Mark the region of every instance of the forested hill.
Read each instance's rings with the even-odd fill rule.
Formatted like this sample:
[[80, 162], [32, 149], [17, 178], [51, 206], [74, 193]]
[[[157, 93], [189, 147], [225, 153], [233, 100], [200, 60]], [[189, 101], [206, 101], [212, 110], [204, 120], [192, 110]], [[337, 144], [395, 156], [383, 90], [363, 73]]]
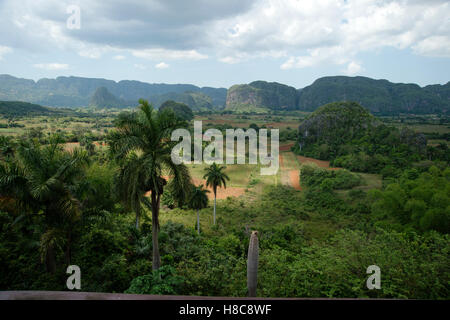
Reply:
[[335, 77], [326, 77], [318, 79], [311, 85], [299, 91], [299, 109], [306, 111], [313, 111], [322, 105], [333, 102], [340, 101], [355, 101], [361, 104], [374, 113], [385, 114], [412, 113], [420, 114], [439, 113], [449, 114], [450, 110], [450, 82], [444, 85], [435, 85], [427, 86], [422, 88], [416, 84], [409, 84], [393, 83], [386, 80], [376, 80], [364, 77], [350, 77], [339, 76]]
[[48, 114], [54, 112], [52, 110], [39, 105], [25, 102], [17, 101], [0, 101], [0, 115], [7, 116], [21, 116], [31, 114], [37, 115], [41, 115]]
[[361, 104], [373, 113], [389, 115], [403, 113], [426, 114], [435, 113], [447, 115], [450, 111], [450, 82], [445, 85], [431, 85], [423, 88], [415, 84], [399, 84], [390, 82], [386, 80], [376, 80], [364, 77], [355, 77], [336, 76], [317, 79], [313, 84], [302, 89], [296, 90], [292, 87], [277, 83], [270, 83], [262, 81], [258, 81], [248, 84], [232, 86], [228, 91], [226, 108], [235, 111], [261, 111], [261, 109], [270, 110], [292, 110], [313, 111], [325, 104], [340, 101], [354, 101]]
[[90, 100], [89, 105], [90, 106], [100, 109], [105, 108], [122, 108], [127, 106], [127, 102], [123, 100], [119, 99], [113, 95], [104, 87], [100, 87], [95, 91]]
[[275, 82], [256, 81], [246, 85], [237, 85], [233, 86], [228, 90], [226, 106], [226, 110], [232, 110], [236, 111], [243, 110], [261, 109], [284, 110], [291, 110], [298, 109], [298, 93], [295, 88]]
[[[354, 102], [337, 102], [325, 105], [319, 108], [300, 124], [298, 130], [298, 143], [295, 147], [296, 152], [303, 155], [324, 160], [330, 160], [333, 166], [346, 168], [353, 171], [376, 173], [382, 172], [384, 174], [397, 168], [403, 168], [411, 163], [427, 159], [427, 141], [425, 136], [406, 127], [400, 128], [385, 125], [360, 105]], [[448, 149], [435, 151], [442, 152], [448, 154]]]

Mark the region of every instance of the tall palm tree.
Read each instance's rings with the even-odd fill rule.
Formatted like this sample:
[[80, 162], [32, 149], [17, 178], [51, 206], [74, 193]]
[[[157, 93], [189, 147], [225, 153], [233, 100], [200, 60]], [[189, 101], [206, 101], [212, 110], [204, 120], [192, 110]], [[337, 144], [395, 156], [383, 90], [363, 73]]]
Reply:
[[200, 225], [199, 210], [207, 207], [208, 203], [208, 198], [207, 193], [211, 192], [210, 191], [206, 189], [203, 188], [203, 184], [201, 185], [193, 188], [190, 199], [189, 204], [189, 206], [197, 211], [197, 230], [199, 235], [200, 233]]
[[[152, 211], [152, 232], [153, 254], [152, 266], [154, 271], [159, 269], [161, 263], [158, 243], [160, 199], [167, 181], [163, 176], [171, 176], [171, 188], [179, 198], [186, 198], [191, 184], [191, 178], [188, 168], [183, 164], [175, 165], [171, 159], [171, 152], [176, 143], [171, 141], [172, 130], [188, 126], [186, 122], [177, 118], [172, 110], [165, 110], [157, 113], [148, 102], [141, 98], [138, 112], [120, 114], [116, 122], [116, 129], [109, 134], [108, 139], [111, 153], [119, 162], [120, 168], [116, 183], [119, 195], [126, 206], [134, 211], [136, 215], [136, 227], [138, 229], [142, 203]], [[150, 190], [150, 200], [144, 195]]]
[[52, 137], [49, 145], [44, 146], [25, 143], [19, 147], [13, 159], [0, 165], [0, 196], [15, 200], [16, 212], [26, 212], [30, 214], [36, 214], [42, 210], [44, 221], [45, 231], [41, 238], [40, 250], [42, 259], [45, 263], [48, 272], [52, 273], [56, 272], [56, 252], [58, 248], [66, 247], [66, 263], [70, 263], [71, 238], [74, 224], [79, 220], [81, 213], [80, 202], [77, 196], [81, 192], [79, 187], [83, 180], [84, 168], [88, 163], [88, 158], [86, 152], [76, 149], [71, 152], [64, 151], [58, 137]]
[[214, 207], [213, 211], [214, 213], [213, 217], [214, 225], [216, 222], [216, 201], [217, 189], [218, 187], [222, 187], [226, 188], [226, 181], [231, 179], [221, 170], [223, 170], [227, 168], [224, 166], [220, 166], [215, 163], [212, 164], [212, 165], [206, 168], [205, 169], [206, 173], [203, 178], [206, 179], [206, 184], [207, 186], [211, 186], [213, 188], [214, 198]]

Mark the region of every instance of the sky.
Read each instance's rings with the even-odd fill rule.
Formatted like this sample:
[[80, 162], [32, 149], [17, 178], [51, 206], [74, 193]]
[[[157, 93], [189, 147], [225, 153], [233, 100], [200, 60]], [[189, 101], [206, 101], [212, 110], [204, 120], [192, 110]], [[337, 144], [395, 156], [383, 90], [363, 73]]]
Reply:
[[191, 83], [199, 86], [228, 87], [257, 80], [274, 81], [302, 88], [321, 77], [338, 75], [361, 76], [419, 85], [444, 84], [450, 80], [450, 1], [436, 0], [188, 0], [0, 0], [0, 73], [29, 79], [52, 78], [60, 76], [75, 76], [119, 80], [136, 80], [153, 83]]

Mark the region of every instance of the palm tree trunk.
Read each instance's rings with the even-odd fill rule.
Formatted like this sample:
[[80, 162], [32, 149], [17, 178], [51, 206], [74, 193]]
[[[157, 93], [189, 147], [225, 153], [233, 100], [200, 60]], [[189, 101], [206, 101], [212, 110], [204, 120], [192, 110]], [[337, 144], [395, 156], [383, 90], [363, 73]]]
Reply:
[[67, 265], [70, 265], [71, 263], [71, 251], [72, 239], [72, 235], [71, 231], [69, 231], [68, 235], [67, 246], [66, 244], [65, 260]]
[[253, 231], [250, 238], [249, 246], [248, 250], [247, 271], [247, 281], [248, 293], [249, 297], [256, 297], [257, 282], [258, 260], [259, 256], [258, 233], [257, 231]]
[[160, 195], [156, 196], [156, 192], [152, 192], [151, 196], [152, 198], [152, 244], [153, 248], [152, 265], [152, 270], [157, 270], [159, 269], [161, 264], [160, 257], [158, 237], [159, 231], [159, 203]]
[[213, 217], [213, 223], [215, 226], [216, 222], [216, 193], [214, 193], [214, 202]]
[[140, 209], [140, 203], [138, 203], [138, 207], [136, 209], [136, 214], [135, 225], [136, 229], [139, 229], [139, 225]]
[[198, 235], [200, 235], [200, 222], [199, 215], [199, 211], [197, 208], [197, 227]]
[[46, 268], [48, 273], [54, 274], [56, 271], [56, 265], [55, 254], [53, 246], [49, 246], [47, 249], [46, 256]]

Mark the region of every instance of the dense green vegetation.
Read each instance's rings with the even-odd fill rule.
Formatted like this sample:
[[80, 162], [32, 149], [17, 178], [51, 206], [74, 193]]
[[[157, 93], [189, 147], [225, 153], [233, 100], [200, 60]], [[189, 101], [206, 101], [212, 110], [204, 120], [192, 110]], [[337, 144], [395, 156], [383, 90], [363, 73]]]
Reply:
[[25, 102], [15, 101], [0, 101], [0, 115], [10, 117], [20, 116], [33, 115], [47, 115], [55, 111], [38, 105]]
[[349, 77], [339, 76], [337, 77], [326, 77], [318, 79], [311, 85], [302, 89], [299, 98], [299, 105], [301, 110], [309, 111], [313, 111], [320, 106], [337, 101], [357, 101], [373, 113], [390, 115], [402, 113], [421, 114], [428, 114], [437, 113], [448, 114], [450, 111], [450, 82], [444, 85], [436, 85], [424, 87], [423, 88], [415, 84], [400, 84], [392, 83], [386, 80], [376, 80], [364, 77]]
[[420, 161], [431, 160], [437, 160], [446, 163], [450, 160], [450, 151], [445, 143], [435, 147], [428, 146], [425, 135], [416, 133], [407, 127], [398, 128], [384, 124], [369, 114], [366, 110], [356, 103], [350, 102], [341, 102], [326, 105], [320, 108], [309, 116], [299, 127], [299, 138], [298, 143], [295, 147], [295, 151], [300, 154], [330, 161], [333, 166], [342, 167], [354, 171], [362, 172], [381, 173], [385, 176], [395, 175], [398, 170], [414, 165], [420, 165]]
[[352, 173], [344, 169], [340, 170], [328, 170], [324, 168], [321, 168], [314, 164], [304, 164], [301, 169], [301, 183], [305, 186], [311, 188], [318, 188], [322, 190], [349, 189], [358, 186], [362, 183], [362, 179], [358, 174]]
[[441, 170], [435, 166], [431, 166], [428, 170], [423, 170], [414, 169], [406, 170], [395, 180], [391, 179], [384, 190], [371, 190], [370, 197], [373, 203], [372, 211], [373, 215], [383, 223], [387, 223], [386, 218], [393, 220], [391, 223], [395, 223], [398, 229], [411, 228], [423, 231], [430, 230], [435, 230], [444, 233], [450, 233], [450, 167]]
[[331, 171], [308, 164], [304, 164], [301, 170], [301, 183], [309, 189], [331, 196], [333, 190], [342, 189], [352, 189], [349, 193], [350, 198], [356, 198], [367, 199], [367, 204], [360, 203], [371, 214], [371, 218], [376, 222], [377, 226], [381, 226], [399, 231], [412, 230], [419, 232], [433, 230], [445, 233], [450, 233], [450, 167], [441, 170], [435, 166], [420, 169], [410, 169], [403, 171], [398, 178], [385, 180], [386, 187], [382, 190], [374, 189], [369, 191], [367, 195], [361, 190], [356, 187], [362, 184], [361, 177], [344, 169]]
[[191, 109], [185, 104], [176, 102], [172, 100], [168, 100], [161, 105], [159, 109], [161, 113], [162, 112], [167, 109], [173, 110], [171, 111], [174, 112], [176, 116], [183, 120], [189, 121], [193, 119], [194, 115]]
[[[73, 137], [82, 142], [79, 148], [65, 149], [62, 144], [69, 137], [62, 132], [39, 131], [21, 136], [0, 138], [0, 290], [66, 290], [67, 263], [81, 266], [83, 291], [192, 295], [247, 296], [246, 270], [248, 241], [252, 230], [258, 230], [260, 248], [257, 295], [265, 297], [355, 297], [449, 299], [449, 253], [450, 177], [446, 153], [435, 147], [416, 148], [415, 133], [402, 138], [401, 130], [387, 126], [355, 104], [333, 105], [329, 114], [324, 107], [305, 122], [312, 127], [317, 114], [321, 115], [323, 125], [342, 118], [344, 122], [336, 126], [324, 126], [320, 134], [309, 135], [302, 149], [303, 154], [337, 161], [349, 156], [362, 157], [352, 165], [369, 165], [369, 169], [331, 170], [307, 164], [301, 167], [301, 192], [279, 183], [263, 184], [265, 178], [243, 169], [241, 174], [233, 174], [231, 166], [221, 169], [189, 168], [190, 173], [198, 170], [212, 186], [226, 183], [228, 190], [233, 181], [249, 174], [248, 191], [242, 196], [218, 200], [215, 206], [205, 198], [206, 190], [188, 183], [181, 189], [165, 178], [178, 175], [164, 166], [169, 147], [165, 124], [187, 126], [185, 122], [174, 119], [171, 112], [153, 110], [143, 102], [138, 112], [120, 114], [114, 121], [114, 128], [106, 127], [111, 118], [91, 115], [83, 119], [108, 129], [101, 138], [109, 141], [109, 146], [92, 148], [92, 143], [101, 137], [80, 129]], [[278, 122], [295, 138], [297, 130], [287, 128], [287, 117], [240, 115], [222, 126], [239, 127], [261, 127]], [[367, 267], [374, 264], [381, 268], [381, 290], [366, 289]], [[368, 171], [383, 175], [383, 188], [369, 190], [364, 175], [350, 171]], [[371, 158], [386, 159], [386, 166], [372, 163]], [[214, 210], [217, 214], [214, 225]]]

